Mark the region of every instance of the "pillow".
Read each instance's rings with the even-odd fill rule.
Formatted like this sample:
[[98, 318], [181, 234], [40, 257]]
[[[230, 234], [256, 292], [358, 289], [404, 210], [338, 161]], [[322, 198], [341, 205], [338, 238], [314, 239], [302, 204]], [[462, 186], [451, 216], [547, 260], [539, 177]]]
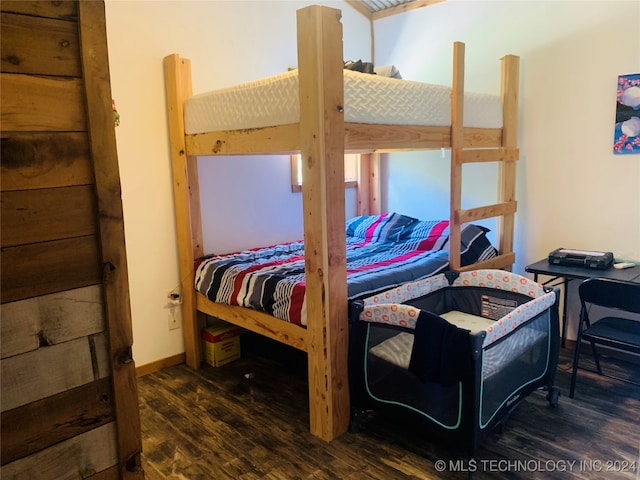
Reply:
[[388, 214], [365, 216], [356, 216], [346, 221], [346, 235], [355, 239], [365, 240], [369, 242], [384, 241], [396, 241], [400, 239], [401, 235], [405, 228], [418, 221], [417, 219], [407, 216], [395, 213], [386, 213]]
[[[427, 221], [416, 221], [409, 225], [405, 226], [400, 235], [400, 240], [410, 243], [415, 242], [415, 245], [411, 245], [411, 249], [424, 251], [448, 249], [449, 239], [449, 220], [443, 220], [437, 221], [429, 220]], [[461, 228], [461, 266], [469, 265], [490, 258], [497, 256], [497, 251], [491, 244], [486, 235], [490, 230], [484, 227], [473, 224], [464, 224]]]
[[487, 228], [473, 224], [466, 224], [462, 226], [461, 239], [461, 266], [465, 266], [495, 257], [499, 254], [496, 249], [490, 242], [486, 235], [490, 230]]

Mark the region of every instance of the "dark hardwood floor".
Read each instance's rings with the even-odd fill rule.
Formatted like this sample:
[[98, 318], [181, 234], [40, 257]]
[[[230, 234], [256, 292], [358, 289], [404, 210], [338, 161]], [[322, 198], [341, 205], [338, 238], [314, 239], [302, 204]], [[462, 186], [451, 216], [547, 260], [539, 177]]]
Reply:
[[[622, 383], [580, 370], [575, 399], [568, 398], [572, 356], [572, 349], [561, 349], [556, 384], [561, 391], [558, 407], [550, 408], [545, 392], [537, 391], [526, 398], [510, 416], [503, 431], [492, 433], [484, 442], [473, 460], [459, 458], [448, 448], [412, 429], [378, 415], [367, 420], [357, 434], [347, 433], [328, 444], [308, 432], [306, 365], [304, 355], [243, 335], [243, 358], [220, 368], [206, 367], [196, 371], [182, 365], [164, 369], [138, 379], [143, 443], [143, 465], [147, 480], [179, 479], [236, 480], [271, 479], [275, 480], [444, 479], [470, 478], [469, 471], [474, 471], [473, 479], [638, 479], [640, 436], [640, 387]], [[616, 360], [613, 367], [619, 375], [640, 379], [640, 365]], [[583, 364], [588, 367], [590, 356], [586, 348]]]

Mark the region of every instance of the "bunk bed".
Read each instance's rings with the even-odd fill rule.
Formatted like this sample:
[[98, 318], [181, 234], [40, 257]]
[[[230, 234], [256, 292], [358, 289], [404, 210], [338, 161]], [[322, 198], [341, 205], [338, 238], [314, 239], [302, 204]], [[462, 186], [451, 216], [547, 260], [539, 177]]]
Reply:
[[[167, 56], [164, 62], [183, 314], [183, 327], [186, 361], [190, 367], [199, 368], [201, 359], [199, 332], [207, 316], [216, 317], [306, 352], [308, 360], [309, 418], [311, 434], [329, 441], [348, 430], [350, 419], [348, 371], [348, 321], [345, 240], [345, 216], [343, 158], [344, 152], [367, 152], [374, 169], [380, 152], [446, 148], [452, 151], [448, 265], [450, 269], [491, 268], [510, 269], [515, 260], [513, 249], [513, 225], [515, 210], [515, 162], [518, 158], [517, 133], [518, 57], [508, 55], [502, 59], [501, 126], [488, 128], [463, 126], [464, 84], [464, 44], [454, 44], [454, 76], [451, 91], [451, 125], [360, 123], [345, 120], [345, 82], [340, 9], [311, 5], [297, 11], [297, 26], [299, 113], [294, 122], [256, 127], [250, 124], [194, 133], [185, 129], [185, 106], [192, 98], [190, 61], [175, 54]], [[194, 288], [196, 260], [204, 256], [197, 165], [197, 156], [249, 154], [286, 154], [301, 152], [304, 181], [303, 192], [306, 327], [287, 322], [258, 310], [212, 302]], [[470, 209], [461, 209], [462, 165], [469, 162], [496, 162], [500, 162], [499, 203]], [[490, 217], [499, 217], [497, 256], [470, 267], [460, 267], [462, 224]]]

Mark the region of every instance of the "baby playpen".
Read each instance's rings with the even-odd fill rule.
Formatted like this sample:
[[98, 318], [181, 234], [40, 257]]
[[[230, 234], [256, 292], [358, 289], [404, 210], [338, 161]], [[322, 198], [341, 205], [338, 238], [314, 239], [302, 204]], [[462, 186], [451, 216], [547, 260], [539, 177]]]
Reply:
[[559, 350], [558, 297], [556, 290], [546, 288], [522, 276], [499, 270], [478, 270], [460, 273], [448, 272], [405, 284], [361, 300], [352, 302], [350, 309], [350, 374], [352, 413], [351, 431], [357, 431], [369, 410], [399, 413], [417, 418], [415, 424], [452, 442], [467, 454], [473, 455], [482, 438], [503, 422], [511, 411], [532, 391], [541, 388], [548, 390], [547, 398], [553, 407], [557, 404], [559, 390], [553, 386]]

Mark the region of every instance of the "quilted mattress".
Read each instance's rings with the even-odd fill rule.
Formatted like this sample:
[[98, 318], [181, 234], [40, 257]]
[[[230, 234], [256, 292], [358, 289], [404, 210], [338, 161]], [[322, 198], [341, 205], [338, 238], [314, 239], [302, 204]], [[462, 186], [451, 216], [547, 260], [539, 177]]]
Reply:
[[[193, 134], [214, 131], [264, 127], [297, 123], [299, 118], [298, 81], [297, 70], [288, 72], [235, 86], [193, 96], [186, 101], [184, 110], [186, 134]], [[450, 91], [449, 87], [362, 73], [344, 69], [345, 122], [352, 123], [439, 126], [449, 126], [451, 122]], [[498, 128], [502, 127], [502, 102], [498, 95], [464, 93], [464, 125], [468, 127]]]

